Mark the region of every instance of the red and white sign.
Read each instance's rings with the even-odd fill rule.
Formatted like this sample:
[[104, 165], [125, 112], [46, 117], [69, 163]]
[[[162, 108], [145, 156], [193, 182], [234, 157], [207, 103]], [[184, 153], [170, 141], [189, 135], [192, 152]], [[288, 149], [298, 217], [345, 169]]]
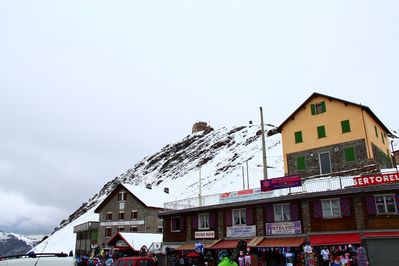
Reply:
[[390, 174], [377, 174], [364, 176], [354, 177], [354, 186], [356, 187], [360, 187], [378, 185], [388, 184], [399, 183], [399, 173], [392, 173]]
[[215, 231], [196, 231], [195, 233], [195, 237], [196, 239], [211, 238], [215, 238]]

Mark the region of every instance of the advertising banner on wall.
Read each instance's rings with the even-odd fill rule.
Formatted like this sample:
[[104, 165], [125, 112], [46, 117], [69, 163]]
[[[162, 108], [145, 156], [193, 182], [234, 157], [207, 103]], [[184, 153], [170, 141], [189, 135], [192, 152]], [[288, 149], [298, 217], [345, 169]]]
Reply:
[[287, 177], [274, 178], [260, 181], [261, 191], [269, 191], [277, 189], [289, 188], [291, 187], [302, 186], [301, 179], [299, 176], [285, 176]]
[[399, 173], [393, 173], [389, 174], [377, 174], [361, 176], [355, 177], [353, 178], [355, 187], [360, 187], [378, 185], [391, 184], [395, 183], [399, 183]]
[[270, 223], [266, 223], [266, 235], [286, 235], [301, 234], [301, 225], [300, 221], [293, 221], [291, 222], [286, 222]]
[[227, 227], [227, 232], [226, 236], [229, 237], [252, 237], [256, 236], [256, 226], [254, 225], [250, 226], [239, 226]]

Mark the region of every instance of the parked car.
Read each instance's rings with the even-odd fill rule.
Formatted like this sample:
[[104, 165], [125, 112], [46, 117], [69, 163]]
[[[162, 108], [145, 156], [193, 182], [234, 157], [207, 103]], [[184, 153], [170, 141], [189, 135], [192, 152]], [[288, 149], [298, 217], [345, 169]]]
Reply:
[[114, 266], [154, 266], [155, 264], [155, 262], [153, 258], [147, 257], [125, 257], [117, 260], [116, 261], [114, 264]]
[[0, 257], [0, 266], [75, 266], [77, 265], [74, 257], [69, 257], [65, 255], [67, 254], [61, 253], [48, 253], [36, 254], [31, 254]]

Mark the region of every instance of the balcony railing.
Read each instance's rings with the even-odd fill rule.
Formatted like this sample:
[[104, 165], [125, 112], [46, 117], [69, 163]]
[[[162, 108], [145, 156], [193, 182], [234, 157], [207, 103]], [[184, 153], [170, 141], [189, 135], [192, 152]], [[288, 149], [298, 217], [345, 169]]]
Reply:
[[[329, 177], [307, 180], [302, 183], [302, 186], [275, 190], [266, 192], [262, 192], [260, 188], [256, 188], [248, 190], [248, 193], [240, 193], [239, 191], [217, 194], [205, 195], [207, 196], [189, 198], [181, 200], [164, 203], [164, 209], [177, 210], [200, 207], [201, 206], [206, 206], [251, 200], [259, 199], [280, 197], [295, 194], [328, 191], [333, 190], [337, 190], [352, 186], [354, 185], [353, 176], [348, 176], [346, 177]], [[222, 194], [228, 196], [222, 197]]]

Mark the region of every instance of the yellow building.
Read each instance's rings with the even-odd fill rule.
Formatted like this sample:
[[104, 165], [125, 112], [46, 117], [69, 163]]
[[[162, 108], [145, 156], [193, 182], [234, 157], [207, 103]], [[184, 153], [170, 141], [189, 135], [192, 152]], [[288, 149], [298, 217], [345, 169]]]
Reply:
[[282, 135], [282, 139], [285, 171], [285, 175], [298, 175], [303, 178], [318, 177], [326, 175], [357, 174], [377, 171], [381, 168], [390, 167], [391, 162], [388, 137], [392, 134], [387, 128], [370, 109], [369, 107], [347, 101], [318, 93], [314, 93], [301, 105], [277, 128]]

